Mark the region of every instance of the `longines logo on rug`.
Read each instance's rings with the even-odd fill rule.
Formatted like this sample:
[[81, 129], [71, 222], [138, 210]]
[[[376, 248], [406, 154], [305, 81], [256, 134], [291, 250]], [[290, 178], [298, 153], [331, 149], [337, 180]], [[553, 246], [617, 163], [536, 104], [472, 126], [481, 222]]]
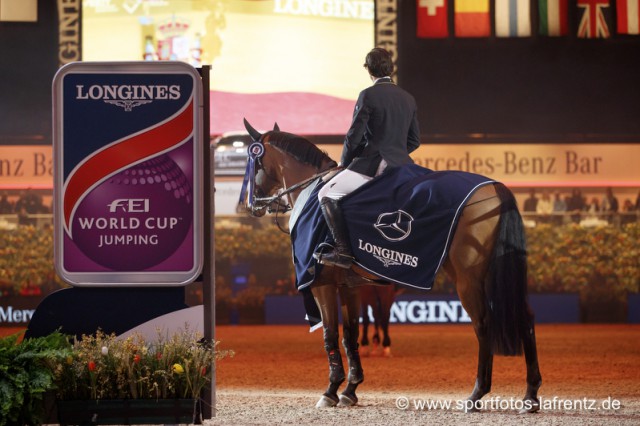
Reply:
[[175, 100], [180, 98], [180, 85], [93, 85], [85, 89], [84, 85], [76, 85], [76, 99], [81, 100], [102, 100], [106, 103], [112, 104], [121, 107], [126, 111], [130, 111], [135, 107], [150, 103], [154, 100]]
[[402, 210], [398, 210], [394, 212], [383, 213], [378, 217], [377, 221], [374, 225], [374, 228], [378, 230], [383, 237], [389, 241], [395, 242], [403, 240], [409, 236], [411, 232], [411, 224], [414, 219], [411, 215]]
[[408, 254], [378, 246], [359, 239], [358, 245], [358, 249], [369, 253], [381, 262], [382, 262], [384, 267], [406, 265], [416, 268], [418, 265], [418, 257]]

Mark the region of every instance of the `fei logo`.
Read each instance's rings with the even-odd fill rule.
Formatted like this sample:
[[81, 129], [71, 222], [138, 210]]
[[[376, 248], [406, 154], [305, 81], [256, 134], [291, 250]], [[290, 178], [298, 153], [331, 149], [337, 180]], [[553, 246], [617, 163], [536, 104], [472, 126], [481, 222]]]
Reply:
[[387, 241], [395, 242], [403, 240], [409, 236], [411, 232], [411, 224], [414, 219], [410, 214], [402, 210], [398, 210], [394, 212], [382, 213], [378, 218], [376, 222], [373, 226]]
[[145, 213], [151, 211], [149, 210], [150, 200], [148, 199], [116, 199], [108, 204], [110, 214], [119, 211], [123, 212], [138, 213]]

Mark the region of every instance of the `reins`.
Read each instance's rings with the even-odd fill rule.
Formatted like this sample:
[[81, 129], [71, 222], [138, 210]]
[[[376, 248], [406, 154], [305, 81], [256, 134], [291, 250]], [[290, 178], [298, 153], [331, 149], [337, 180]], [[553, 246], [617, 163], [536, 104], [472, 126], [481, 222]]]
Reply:
[[[321, 178], [330, 173], [342, 169], [342, 167], [336, 166], [316, 174], [281, 191], [276, 195], [270, 197], [258, 198], [254, 199], [254, 204], [263, 203], [263, 207], [256, 207], [256, 210], [266, 207], [268, 213], [275, 213], [274, 221], [280, 231], [289, 235], [289, 231], [283, 228], [278, 219], [278, 213], [285, 213], [292, 209], [288, 204], [281, 201], [283, 197], [297, 190], [306, 188], [307, 187], [316, 180]], [[277, 203], [275, 210], [270, 207], [273, 203]]]

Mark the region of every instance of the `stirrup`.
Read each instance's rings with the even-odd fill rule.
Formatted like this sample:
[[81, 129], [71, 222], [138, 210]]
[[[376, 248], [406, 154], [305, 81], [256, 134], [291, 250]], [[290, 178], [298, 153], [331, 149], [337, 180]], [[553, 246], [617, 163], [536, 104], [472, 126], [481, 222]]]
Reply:
[[321, 243], [313, 254], [313, 258], [318, 261], [318, 263], [328, 266], [335, 266], [340, 267], [346, 269], [350, 269], [353, 262], [355, 260], [353, 256], [349, 255], [344, 255], [337, 253], [335, 247], [330, 244], [326, 243]]
[[352, 265], [354, 258], [350, 256], [338, 254], [334, 252], [327, 253], [314, 253], [313, 257], [321, 264], [328, 266], [333, 266], [340, 267], [346, 269], [350, 269]]

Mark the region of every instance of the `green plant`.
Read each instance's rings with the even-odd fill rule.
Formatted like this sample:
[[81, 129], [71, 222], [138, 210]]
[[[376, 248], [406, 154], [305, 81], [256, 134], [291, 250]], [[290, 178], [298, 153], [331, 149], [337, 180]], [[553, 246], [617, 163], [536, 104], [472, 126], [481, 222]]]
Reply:
[[77, 399], [155, 399], [178, 398], [199, 398], [202, 390], [212, 379], [211, 370], [214, 361], [233, 355], [233, 351], [222, 351], [217, 348], [219, 342], [206, 342], [196, 333], [187, 329], [171, 336], [164, 336], [159, 331], [157, 340], [149, 342], [139, 335], [134, 335], [124, 339], [98, 331], [94, 336], [86, 336], [74, 341], [72, 355], [56, 367], [56, 374], [58, 385], [57, 397], [64, 400]]
[[63, 362], [71, 355], [71, 346], [66, 337], [57, 331], [45, 337], [31, 338], [20, 341], [21, 333], [16, 334], [0, 339], [0, 426], [20, 424], [37, 424], [42, 423], [44, 394], [55, 388], [54, 375], [55, 366]]

